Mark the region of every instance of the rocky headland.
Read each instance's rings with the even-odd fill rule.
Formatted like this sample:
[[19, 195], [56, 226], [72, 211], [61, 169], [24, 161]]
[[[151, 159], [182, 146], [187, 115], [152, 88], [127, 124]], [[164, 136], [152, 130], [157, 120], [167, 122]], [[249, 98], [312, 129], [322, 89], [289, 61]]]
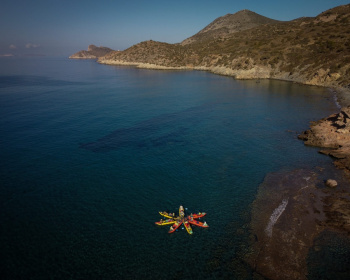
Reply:
[[87, 52], [86, 50], [82, 50], [74, 54], [69, 57], [71, 59], [96, 59], [100, 57], [102, 57], [115, 50], [105, 47], [98, 47], [94, 45], [90, 45], [89, 44]]

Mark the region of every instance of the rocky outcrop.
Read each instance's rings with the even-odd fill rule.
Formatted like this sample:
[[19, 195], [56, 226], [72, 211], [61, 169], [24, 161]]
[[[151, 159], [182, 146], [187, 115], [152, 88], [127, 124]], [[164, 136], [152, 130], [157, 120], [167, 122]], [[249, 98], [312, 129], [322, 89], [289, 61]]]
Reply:
[[102, 57], [115, 50], [105, 47], [98, 47], [94, 45], [89, 45], [87, 51], [85, 50], [80, 51], [70, 56], [69, 58], [74, 59], [96, 59], [100, 57]]
[[350, 172], [350, 106], [349, 106], [342, 109], [340, 113], [337, 113], [330, 116], [319, 121], [312, 123], [310, 129], [302, 133], [298, 138], [304, 141], [305, 145], [316, 146], [316, 147], [327, 148], [320, 151], [321, 153], [332, 156], [336, 159], [335, 164], [338, 167]]

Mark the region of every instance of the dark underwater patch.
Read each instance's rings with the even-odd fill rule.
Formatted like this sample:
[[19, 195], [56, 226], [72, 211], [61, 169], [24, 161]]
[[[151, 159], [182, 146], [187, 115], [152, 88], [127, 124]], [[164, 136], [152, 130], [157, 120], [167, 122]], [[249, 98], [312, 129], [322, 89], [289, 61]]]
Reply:
[[68, 81], [63, 80], [51, 79], [47, 77], [42, 76], [26, 75], [12, 75], [10, 76], [0, 76], [0, 88], [14, 87], [19, 86], [23, 87], [40, 86], [62, 86], [73, 85], [84, 84], [84, 83]]
[[79, 147], [95, 152], [106, 152], [128, 146], [142, 147], [159, 146], [170, 144], [177, 144], [185, 142], [185, 134], [206, 117], [210, 112], [213, 105], [204, 104], [205, 105], [193, 107], [174, 113], [161, 115], [139, 123], [131, 127], [118, 129], [111, 133], [93, 142], [82, 144]]

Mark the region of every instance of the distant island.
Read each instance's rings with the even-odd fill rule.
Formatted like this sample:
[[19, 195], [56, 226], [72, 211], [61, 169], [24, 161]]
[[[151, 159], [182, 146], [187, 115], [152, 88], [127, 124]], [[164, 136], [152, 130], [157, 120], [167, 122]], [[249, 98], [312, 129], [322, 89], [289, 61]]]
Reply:
[[90, 45], [89, 44], [87, 52], [86, 50], [82, 50], [70, 56], [69, 58], [74, 59], [96, 59], [100, 57], [102, 57], [114, 51], [114, 50], [107, 47], [101, 47], [103, 46], [98, 47], [94, 45]]

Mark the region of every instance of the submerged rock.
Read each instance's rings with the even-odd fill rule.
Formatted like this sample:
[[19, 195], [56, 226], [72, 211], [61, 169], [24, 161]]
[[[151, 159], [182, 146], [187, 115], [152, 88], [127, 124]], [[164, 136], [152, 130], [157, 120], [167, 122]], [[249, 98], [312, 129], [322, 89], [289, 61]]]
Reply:
[[269, 279], [308, 279], [310, 263], [308, 261], [309, 250], [313, 247], [315, 238], [325, 230], [335, 230], [350, 237], [350, 213], [349, 184], [344, 183], [334, 191], [324, 187], [322, 178], [325, 174], [318, 174], [325, 171], [313, 171], [300, 169], [288, 172], [268, 174], [264, 181], [259, 187], [258, 194], [252, 206], [252, 211], [250, 227], [252, 236], [250, 249], [245, 252], [244, 259], [256, 272]]
[[336, 180], [332, 179], [328, 179], [328, 181], [327, 179], [325, 183], [326, 185], [327, 186], [333, 188], [337, 187], [338, 184]]

